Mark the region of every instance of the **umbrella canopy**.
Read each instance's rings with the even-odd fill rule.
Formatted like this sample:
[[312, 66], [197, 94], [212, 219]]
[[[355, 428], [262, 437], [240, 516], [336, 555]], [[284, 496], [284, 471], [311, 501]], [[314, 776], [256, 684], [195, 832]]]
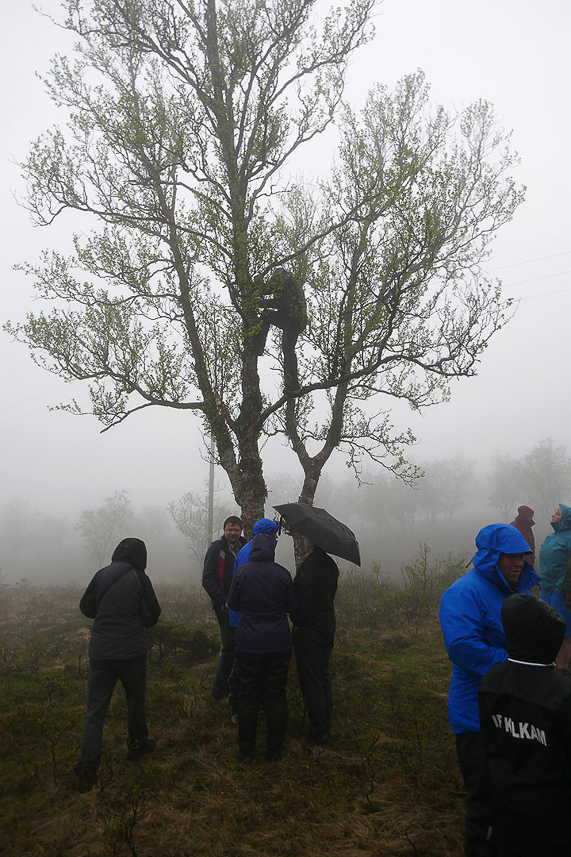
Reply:
[[328, 553], [348, 560], [360, 566], [360, 558], [359, 545], [353, 532], [344, 524], [334, 517], [324, 509], [315, 507], [301, 502], [293, 502], [273, 507], [282, 517], [290, 530], [300, 534]]

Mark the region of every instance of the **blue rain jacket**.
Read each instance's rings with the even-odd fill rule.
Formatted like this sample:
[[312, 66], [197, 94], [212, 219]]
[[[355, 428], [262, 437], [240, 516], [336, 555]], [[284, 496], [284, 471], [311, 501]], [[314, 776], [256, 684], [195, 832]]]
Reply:
[[[257, 521], [253, 527], [253, 536], [264, 533], [270, 535], [274, 535], [278, 532], [279, 526], [278, 522], [265, 518]], [[252, 545], [252, 540], [244, 545], [238, 553], [234, 564], [233, 575], [235, 575], [239, 567], [249, 562]], [[231, 627], [237, 628], [239, 623], [240, 611], [229, 610], [229, 623]]]
[[560, 589], [566, 573], [567, 563], [571, 554], [571, 507], [559, 503], [562, 513], [562, 517], [560, 521], [551, 524], [554, 531], [546, 537], [541, 546], [539, 556], [539, 567], [541, 575], [541, 590], [547, 595], [551, 594], [555, 589]]
[[[506, 643], [501, 618], [501, 607], [504, 600], [514, 592], [496, 565], [501, 554], [531, 553], [528, 544], [516, 528], [507, 524], [493, 524], [481, 529], [476, 538], [477, 551], [472, 560], [473, 568], [454, 583], [442, 596], [439, 615], [447, 652], [453, 666], [448, 702], [448, 716], [454, 733], [479, 732], [478, 692], [481, 678], [491, 666], [507, 659]], [[527, 592], [541, 580], [526, 559], [515, 591]]]

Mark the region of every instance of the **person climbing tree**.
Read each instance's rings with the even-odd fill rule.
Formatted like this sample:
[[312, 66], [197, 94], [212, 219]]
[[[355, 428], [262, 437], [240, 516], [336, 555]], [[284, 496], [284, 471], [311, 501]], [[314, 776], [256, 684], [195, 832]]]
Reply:
[[290, 273], [281, 267], [274, 271], [263, 292], [267, 297], [261, 297], [260, 306], [264, 309], [259, 337], [258, 353], [263, 353], [270, 326], [272, 325], [282, 330], [282, 348], [284, 368], [284, 390], [293, 390], [299, 387], [296, 347], [298, 338], [307, 325], [307, 310], [303, 285]]

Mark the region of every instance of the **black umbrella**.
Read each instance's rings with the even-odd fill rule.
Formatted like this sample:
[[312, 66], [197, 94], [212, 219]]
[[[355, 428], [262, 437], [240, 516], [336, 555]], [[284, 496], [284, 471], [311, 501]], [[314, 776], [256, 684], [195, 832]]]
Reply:
[[294, 502], [273, 507], [282, 517], [290, 530], [299, 533], [325, 551], [334, 555], [348, 560], [360, 566], [360, 558], [359, 545], [353, 532], [344, 524], [334, 517], [324, 509], [315, 507], [301, 502]]

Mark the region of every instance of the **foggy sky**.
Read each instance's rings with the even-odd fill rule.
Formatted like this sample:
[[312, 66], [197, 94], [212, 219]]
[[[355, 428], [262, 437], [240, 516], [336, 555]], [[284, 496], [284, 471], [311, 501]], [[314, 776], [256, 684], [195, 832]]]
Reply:
[[[537, 441], [549, 436], [564, 445], [571, 416], [571, 401], [567, 394], [566, 351], [571, 303], [570, 172], [568, 168], [569, 120], [568, 107], [570, 7], [567, 0], [547, 0], [540, 6], [530, 0], [483, 0], [478, 4], [461, 0], [385, 0], [375, 15], [376, 40], [356, 57], [350, 68], [348, 93], [356, 103], [376, 80], [392, 87], [400, 77], [420, 67], [425, 71], [434, 100], [457, 110], [482, 97], [493, 102], [504, 127], [513, 129], [513, 146], [522, 157], [515, 180], [527, 186], [527, 199], [496, 240], [487, 271], [503, 280], [504, 295], [519, 299], [516, 316], [493, 340], [484, 356], [478, 377], [454, 383], [452, 402], [429, 409], [424, 415], [413, 414], [401, 403], [394, 407], [394, 425], [399, 431], [410, 425], [420, 441], [413, 454], [416, 461], [451, 456], [461, 451], [469, 458], [485, 459], [495, 453], [526, 454]], [[27, 348], [0, 334], [0, 411], [2, 470], [0, 505], [14, 496], [30, 499], [37, 507], [71, 514], [87, 504], [94, 505], [116, 490], [128, 489], [134, 505], [163, 505], [190, 489], [201, 488], [207, 469], [197, 420], [190, 414], [148, 409], [103, 435], [95, 418], [48, 412], [47, 407], [75, 397], [86, 402], [86, 388], [78, 382], [70, 385], [32, 365]], [[65, 121], [52, 106], [34, 72], [46, 70], [50, 55], [67, 47], [70, 37], [35, 12], [26, 0], [13, 4], [3, 0], [0, 16], [3, 133], [0, 137], [1, 320], [20, 320], [32, 308], [31, 281], [11, 268], [15, 262], [38, 260], [40, 249], [61, 246], [70, 232], [57, 224], [49, 229], [32, 228], [27, 212], [16, 204], [12, 193], [23, 196], [26, 191], [13, 160], [24, 159], [30, 142], [54, 121]], [[59, 2], [44, 0], [40, 7], [57, 15]], [[276, 443], [268, 445], [268, 457], [276, 458]], [[225, 474], [220, 470], [217, 481], [225, 483]]]

